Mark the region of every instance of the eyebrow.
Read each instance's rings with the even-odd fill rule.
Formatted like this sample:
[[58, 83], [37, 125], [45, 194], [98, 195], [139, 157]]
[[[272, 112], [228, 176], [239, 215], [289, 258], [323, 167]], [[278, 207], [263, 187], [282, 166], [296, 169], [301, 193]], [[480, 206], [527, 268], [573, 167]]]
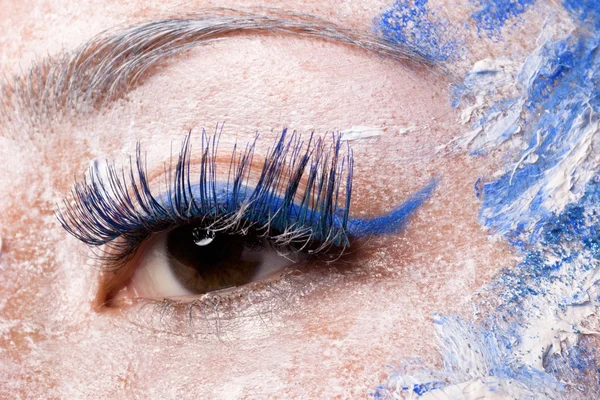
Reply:
[[261, 9], [262, 15], [224, 8], [216, 8], [176, 17], [143, 23], [120, 30], [103, 32], [75, 50], [44, 59], [32, 66], [28, 72], [5, 79], [0, 88], [0, 125], [17, 125], [36, 126], [53, 121], [61, 115], [85, 114], [121, 97], [154, 73], [162, 61], [201, 45], [228, 37], [250, 33], [257, 34], [286, 34], [301, 37], [320, 39], [356, 47], [370, 53], [399, 61], [409, 67], [433, 67], [425, 55], [400, 43], [394, 43], [374, 34], [358, 32], [310, 15], [275, 9]]

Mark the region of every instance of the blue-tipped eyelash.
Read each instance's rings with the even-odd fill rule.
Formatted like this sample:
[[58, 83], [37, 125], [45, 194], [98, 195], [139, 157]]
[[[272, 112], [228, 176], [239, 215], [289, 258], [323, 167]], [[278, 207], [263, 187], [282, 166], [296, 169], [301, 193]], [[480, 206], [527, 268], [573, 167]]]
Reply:
[[347, 229], [352, 187], [353, 158], [349, 147], [343, 155], [340, 135], [334, 135], [332, 143], [328, 145], [320, 138], [310, 137], [306, 144], [295, 134], [284, 131], [264, 161], [258, 181], [250, 187], [250, 177], [253, 167], [254, 143], [248, 144], [243, 151], [233, 150], [226, 182], [218, 182], [216, 158], [220, 136], [202, 133], [201, 156], [196, 176], [192, 176], [190, 158], [191, 147], [189, 134], [185, 137], [175, 168], [165, 167], [166, 194], [154, 195], [149, 183], [144, 157], [138, 143], [135, 160], [130, 161], [129, 168], [118, 171], [114, 165], [107, 166], [105, 173], [92, 168], [82, 182], [75, 184], [72, 202], [65, 200], [62, 209], [57, 211], [57, 217], [64, 228], [79, 240], [91, 246], [109, 245], [110, 250], [102, 253], [101, 258], [115, 262], [126, 261], [152, 233], [165, 231], [188, 223], [204, 223], [207, 230], [235, 234], [252, 228], [268, 238], [276, 245], [311, 246], [312, 251], [319, 252], [332, 246], [346, 247], [350, 244]]
[[294, 133], [284, 130], [263, 162], [259, 179], [250, 187], [250, 181], [256, 139], [241, 151], [235, 146], [231, 157], [226, 182], [218, 182], [216, 159], [220, 134], [208, 135], [203, 131], [201, 137], [201, 154], [199, 164], [194, 164], [199, 171], [191, 176], [191, 133], [185, 137], [175, 166], [165, 166], [164, 179], [168, 190], [156, 196], [149, 185], [145, 160], [139, 144], [128, 168], [118, 171], [114, 165], [107, 165], [105, 172], [92, 167], [82, 182], [76, 183], [72, 193], [73, 201], [66, 200], [56, 214], [63, 227], [76, 238], [90, 246], [110, 246], [99, 256], [103, 260], [116, 263], [127, 261], [150, 235], [187, 224], [202, 224], [207, 231], [244, 235], [249, 229], [267, 238], [276, 246], [292, 246], [297, 249], [309, 248], [314, 254], [333, 247], [347, 248], [352, 238], [394, 233], [402, 229], [410, 216], [427, 199], [436, 187], [435, 180], [387, 214], [379, 217], [349, 219], [352, 188], [353, 164], [352, 152], [349, 146], [343, 154], [340, 135], [333, 135], [333, 141], [328, 145], [321, 139], [313, 136], [305, 143]]

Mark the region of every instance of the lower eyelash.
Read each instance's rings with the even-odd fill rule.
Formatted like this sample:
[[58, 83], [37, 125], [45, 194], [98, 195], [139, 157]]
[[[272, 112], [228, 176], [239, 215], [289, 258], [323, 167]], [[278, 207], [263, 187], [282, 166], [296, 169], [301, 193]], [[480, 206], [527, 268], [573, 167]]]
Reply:
[[[347, 229], [352, 187], [353, 160], [350, 148], [342, 155], [340, 135], [332, 135], [332, 142], [328, 145], [320, 138], [311, 135], [305, 144], [296, 133], [289, 134], [285, 128], [262, 164], [260, 176], [255, 186], [249, 186], [256, 139], [240, 151], [235, 147], [229, 163], [228, 177], [225, 182], [217, 182], [217, 156], [220, 134], [218, 128], [214, 135], [201, 134], [201, 153], [198, 176], [194, 178], [191, 172], [191, 131], [184, 139], [174, 168], [165, 166], [164, 179], [167, 185], [166, 193], [155, 195], [149, 185], [144, 156], [138, 143], [135, 160], [131, 159], [127, 169], [118, 170], [114, 165], [106, 166], [106, 172], [91, 168], [82, 182], [76, 182], [71, 201], [66, 199], [56, 214], [63, 228], [79, 240], [94, 248], [106, 245], [99, 255], [100, 259], [110, 264], [120, 265], [132, 256], [142, 242], [152, 234], [190, 223], [205, 223], [208, 230], [242, 233], [251, 227], [266, 236], [276, 245], [311, 246], [313, 253], [322, 252], [333, 246], [342, 248], [350, 245]], [[300, 184], [305, 182], [304, 189], [300, 191]]]
[[103, 310], [108, 313], [117, 312], [125, 321], [153, 334], [159, 332], [175, 336], [192, 337], [201, 340], [228, 340], [240, 335], [247, 339], [251, 335], [267, 336], [274, 333], [283, 318], [296, 312], [298, 303], [306, 300], [312, 292], [339, 285], [341, 280], [345, 280], [344, 267], [339, 269], [329, 264], [323, 264], [318, 267], [329, 265], [329, 268], [311, 268], [306, 271], [291, 270], [284, 273], [277, 280], [252, 283], [231, 293], [212, 293], [202, 295], [190, 301], [182, 301], [178, 299], [154, 299], [136, 298], [120, 300]]

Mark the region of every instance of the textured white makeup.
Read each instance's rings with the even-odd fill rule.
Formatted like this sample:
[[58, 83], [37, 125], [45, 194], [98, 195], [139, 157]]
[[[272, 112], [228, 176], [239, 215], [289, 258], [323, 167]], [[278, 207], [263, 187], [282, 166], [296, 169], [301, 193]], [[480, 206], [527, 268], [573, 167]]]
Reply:
[[[518, 257], [504, 239], [489, 234], [478, 221], [481, 202], [474, 187], [478, 178], [487, 177], [507, 165], [502, 150], [477, 158], [449, 148], [469, 130], [460, 122], [461, 110], [451, 107], [452, 88], [478, 59], [530, 52], [536, 45], [534, 36], [547, 14], [541, 4], [527, 15], [527, 23], [506, 34], [506, 42], [482, 39], [474, 33], [463, 41], [470, 54], [450, 66], [426, 62], [417, 48], [384, 42], [373, 31], [373, 20], [391, 5], [384, 1], [289, 1], [285, 11], [253, 8], [266, 5], [259, 1], [219, 2], [219, 6], [241, 8], [250, 13], [222, 9], [205, 12], [214, 2], [79, 2], [34, 0], [26, 3], [9, 2], [10, 16], [0, 18], [0, 59], [6, 72], [33, 71], [8, 82], [0, 109], [0, 213], [0, 337], [0, 397], [99, 398], [360, 398], [372, 395], [380, 383], [389, 384], [387, 368], [416, 357], [431, 368], [443, 367], [443, 355], [439, 355], [433, 313], [472, 318], [472, 303], [483, 295], [477, 291], [504, 267], [515, 265]], [[314, 130], [320, 137], [339, 131], [354, 151], [355, 169], [351, 218], [366, 218], [385, 214], [435, 179], [438, 187], [402, 231], [365, 240], [343, 263], [301, 269], [280, 279], [220, 295], [209, 295], [183, 306], [174, 300], [161, 300], [165, 292], [189, 295], [174, 283], [144, 294], [158, 297], [120, 308], [102, 304], [123, 276], [104, 271], [90, 249], [64, 232], [53, 215], [56, 207], [91, 165], [111, 163], [126, 167], [141, 142], [150, 174], [159, 175], [190, 130], [197, 141], [203, 128], [210, 132], [223, 122], [221, 159], [228, 165], [231, 145], [252, 142], [259, 131], [254, 158], [262, 161], [285, 126], [305, 138]], [[432, 1], [429, 6], [453, 21], [463, 21], [472, 9], [471, 1], [446, 7], [443, 1]], [[156, 272], [141, 270], [133, 281], [156, 280]], [[150, 268], [165, 254], [147, 254]], [[84, 47], [78, 47], [108, 28], [113, 28]], [[142, 290], [134, 283], [130, 288], [134, 296]]]

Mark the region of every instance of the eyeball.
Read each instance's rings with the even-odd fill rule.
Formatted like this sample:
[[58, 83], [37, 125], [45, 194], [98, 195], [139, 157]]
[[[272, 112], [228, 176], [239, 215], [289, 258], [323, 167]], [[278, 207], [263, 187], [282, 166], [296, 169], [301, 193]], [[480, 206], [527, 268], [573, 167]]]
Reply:
[[308, 260], [309, 254], [299, 251], [284, 251], [273, 246], [268, 237], [259, 235], [251, 230], [243, 234], [239, 233], [216, 232], [206, 229], [200, 224], [189, 224], [163, 233], [148, 241], [140, 250], [140, 256], [133, 261], [134, 270], [129, 281], [115, 298], [172, 298], [192, 296], [228, 290], [271, 277], [298, 263]]

